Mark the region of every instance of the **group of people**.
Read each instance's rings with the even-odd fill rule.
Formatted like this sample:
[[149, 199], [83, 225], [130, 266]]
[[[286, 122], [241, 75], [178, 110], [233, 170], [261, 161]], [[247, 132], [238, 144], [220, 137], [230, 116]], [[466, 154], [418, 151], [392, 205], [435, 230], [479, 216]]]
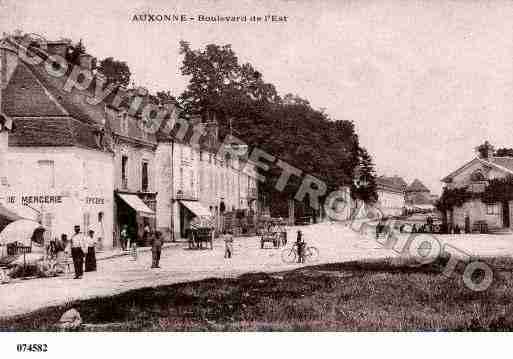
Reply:
[[[78, 279], [82, 278], [84, 272], [96, 271], [97, 267], [96, 260], [96, 241], [93, 230], [89, 230], [87, 236], [84, 236], [79, 225], [74, 225], [74, 233], [70, 240], [71, 255], [73, 260], [75, 275], [74, 279]], [[85, 259], [85, 267], [84, 264], [84, 257]]]
[[74, 225], [74, 232], [69, 240], [67, 234], [62, 234], [60, 239], [56, 238], [50, 241], [50, 242], [46, 249], [48, 258], [55, 261], [62, 266], [65, 265], [70, 254], [73, 262], [75, 274], [75, 279], [80, 279], [83, 275], [84, 272], [96, 271], [97, 267], [96, 260], [96, 255], [97, 239], [94, 230], [89, 230], [86, 235], [83, 234], [79, 225]]

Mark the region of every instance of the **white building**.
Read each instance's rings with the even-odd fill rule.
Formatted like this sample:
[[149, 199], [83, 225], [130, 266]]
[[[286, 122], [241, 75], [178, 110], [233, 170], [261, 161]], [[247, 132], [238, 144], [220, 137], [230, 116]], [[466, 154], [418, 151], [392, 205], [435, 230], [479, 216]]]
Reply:
[[390, 177], [381, 176], [376, 179], [377, 185], [378, 202], [377, 203], [382, 214], [386, 216], [397, 216], [402, 214], [405, 207], [405, 191], [407, 184], [402, 178], [397, 176]]
[[[195, 145], [169, 137], [165, 140], [160, 138], [156, 154], [158, 170], [157, 211], [157, 227], [162, 231], [171, 230], [175, 239], [185, 237], [191, 221], [195, 216], [212, 216], [219, 230], [221, 224], [221, 214], [237, 210], [251, 210], [256, 211], [257, 185], [255, 166], [249, 162], [243, 162], [238, 158], [232, 158], [222, 151], [218, 151], [219, 142], [217, 138], [217, 125], [213, 123], [204, 124], [206, 133], [201, 144]], [[211, 147], [205, 143], [213, 144]]]
[[60, 79], [47, 76], [42, 66], [29, 64], [18, 58], [16, 43], [5, 39], [0, 45], [1, 101], [1, 112], [12, 120], [12, 131], [8, 138], [8, 149], [2, 161], [3, 165], [4, 189], [0, 201], [2, 205], [24, 217], [39, 220], [47, 227], [46, 237], [54, 237], [72, 233], [73, 225], [78, 224], [84, 229], [92, 228], [101, 236], [103, 245], [107, 247], [112, 246], [113, 166], [113, 155], [104, 141], [101, 122], [86, 112], [70, 99], [71, 95], [63, 92], [59, 85]]
[[[256, 209], [257, 187], [254, 165], [219, 153], [216, 147], [194, 146], [163, 132], [163, 128], [172, 128], [176, 122], [177, 111], [173, 104], [166, 107], [171, 115], [157, 131], [145, 131], [142, 127], [146, 97], [134, 113], [131, 101], [139, 95], [133, 91], [120, 89], [99, 103], [91, 104], [84, 97], [92, 95], [92, 89], [66, 89], [67, 76], [53, 76], [51, 64], [33, 64], [19, 58], [17, 52], [21, 45], [17, 38], [4, 38], [0, 45], [1, 83], [0, 112], [14, 124], [8, 139], [4, 131], [0, 131], [0, 158], [4, 189], [0, 196], [0, 203], [24, 217], [40, 220], [49, 229], [47, 235], [53, 237], [71, 233], [75, 224], [81, 225], [84, 231], [91, 228], [101, 235], [104, 248], [118, 247], [121, 227], [127, 224], [133, 235], [140, 238], [145, 223], [161, 231], [166, 239], [183, 237], [193, 215], [213, 214], [219, 227], [221, 214], [236, 209]], [[50, 42], [46, 51], [35, 50], [40, 53], [65, 56], [72, 48], [68, 41]], [[94, 62], [91, 56], [82, 53], [79, 58], [80, 69], [91, 71]], [[206, 125], [207, 137], [218, 146], [217, 125]], [[122, 101], [117, 97], [122, 91]]]

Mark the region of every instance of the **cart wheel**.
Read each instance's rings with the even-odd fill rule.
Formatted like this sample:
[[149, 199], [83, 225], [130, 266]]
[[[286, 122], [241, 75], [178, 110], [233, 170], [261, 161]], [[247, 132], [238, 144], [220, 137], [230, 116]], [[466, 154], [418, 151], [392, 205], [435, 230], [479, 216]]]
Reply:
[[286, 263], [292, 263], [296, 262], [297, 258], [297, 254], [294, 248], [287, 248], [283, 250], [281, 254], [282, 261]]
[[310, 262], [313, 262], [317, 260], [319, 256], [319, 252], [317, 248], [312, 246], [313, 247], [307, 247], [305, 251], [305, 259]]

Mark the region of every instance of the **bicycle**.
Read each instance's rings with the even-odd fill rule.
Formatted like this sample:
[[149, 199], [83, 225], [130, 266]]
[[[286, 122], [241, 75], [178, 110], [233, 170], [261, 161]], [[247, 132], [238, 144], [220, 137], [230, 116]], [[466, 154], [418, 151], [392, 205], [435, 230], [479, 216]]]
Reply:
[[[289, 248], [285, 248], [282, 252], [281, 257], [284, 263], [293, 263], [297, 262], [299, 256], [298, 251], [297, 243], [295, 243]], [[318, 259], [319, 253], [318, 248], [311, 246], [309, 246], [304, 249], [304, 258], [305, 262], [314, 262]]]

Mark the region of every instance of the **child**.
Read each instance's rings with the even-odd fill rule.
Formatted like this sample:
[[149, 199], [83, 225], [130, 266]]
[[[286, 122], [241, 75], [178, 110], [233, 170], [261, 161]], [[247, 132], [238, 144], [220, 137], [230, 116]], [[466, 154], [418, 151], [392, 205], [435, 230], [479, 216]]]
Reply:
[[138, 256], [137, 249], [137, 244], [135, 241], [131, 243], [130, 254], [133, 261], [137, 261], [137, 254]]
[[224, 237], [225, 247], [225, 251], [224, 258], [231, 258], [233, 253], [233, 235], [231, 231], [227, 231], [223, 236]]

